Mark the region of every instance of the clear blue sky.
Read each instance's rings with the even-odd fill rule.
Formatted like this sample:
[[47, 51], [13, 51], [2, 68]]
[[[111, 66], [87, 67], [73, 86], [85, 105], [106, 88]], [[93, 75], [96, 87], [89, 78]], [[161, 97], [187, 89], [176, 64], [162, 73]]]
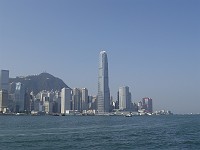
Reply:
[[103, 50], [107, 51], [109, 62], [109, 73], [111, 94], [116, 98], [118, 87], [125, 85], [129, 86], [134, 103], [139, 101], [146, 96], [153, 98], [154, 110], [161, 109], [169, 109], [176, 113], [200, 113], [200, 0], [58, 0], [0, 0], [0, 69], [9, 69], [11, 77], [22, 75], [38, 74], [45, 71], [63, 79], [64, 82], [71, 87], [87, 87], [90, 94], [95, 95], [97, 92], [97, 81], [99, 52]]

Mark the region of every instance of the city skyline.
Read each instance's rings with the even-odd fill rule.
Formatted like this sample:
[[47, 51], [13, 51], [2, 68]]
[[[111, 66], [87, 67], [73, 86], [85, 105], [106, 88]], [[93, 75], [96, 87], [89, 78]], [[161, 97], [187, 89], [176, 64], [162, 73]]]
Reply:
[[118, 88], [124, 85], [129, 86], [133, 102], [139, 101], [144, 97], [151, 97], [154, 101], [154, 110], [168, 109], [175, 113], [199, 113], [200, 99], [199, 89], [200, 79], [199, 57], [200, 55], [200, 22], [199, 18], [200, 12], [199, 8], [200, 4], [199, 0], [190, 1], [184, 0], [170, 1], [166, 0], [162, 1], [157, 0], [153, 1], [114, 1], [61, 1], [57, 2], [53, 1], [26, 1], [22, 0], [16, 1], [7, 1], [1, 0], [0, 5], [0, 69], [5, 69], [10, 70], [10, 77], [38, 74], [45, 71], [61, 78], [65, 83], [71, 87], [87, 87], [89, 91], [90, 95], [96, 95], [98, 90], [97, 85], [98, 69], [98, 55], [101, 49], [105, 50], [109, 57], [109, 77], [111, 95], [116, 99]]
[[[133, 115], [172, 115], [171, 111], [167, 110], [153, 111], [152, 99], [147, 97], [143, 98], [142, 101], [132, 103], [131, 94], [128, 86], [120, 87], [118, 93], [117, 100], [113, 99], [110, 95], [109, 85], [108, 66], [108, 60], [107, 55], [105, 51], [101, 51], [99, 56], [99, 65], [98, 88], [98, 95], [88, 95], [88, 88], [70, 88], [65, 84], [58, 89], [51, 85], [52, 88], [46, 87], [37, 92], [33, 92], [32, 84], [37, 85], [37, 82], [41, 82], [44, 84], [49, 85], [53, 83], [53, 79], [63, 81], [47, 73], [42, 73], [43, 79], [41, 80], [34, 75], [30, 76], [21, 77], [16, 77], [15, 81], [8, 80], [9, 78], [9, 70], [0, 70], [0, 77], [1, 80], [0, 85], [0, 114], [20, 115], [57, 115], [84, 115], [114, 115], [130, 117]], [[35, 77], [38, 78], [33, 80], [33, 76]], [[9, 89], [8, 87], [4, 85], [9, 85]]]

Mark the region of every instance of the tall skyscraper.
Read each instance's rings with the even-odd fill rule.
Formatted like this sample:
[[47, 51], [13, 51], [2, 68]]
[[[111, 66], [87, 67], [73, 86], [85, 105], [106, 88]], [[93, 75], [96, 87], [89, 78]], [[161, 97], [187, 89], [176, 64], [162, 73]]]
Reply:
[[82, 105], [81, 100], [81, 90], [77, 88], [74, 88], [72, 91], [73, 95], [72, 93], [72, 109], [75, 111], [79, 111], [80, 113], [81, 109], [81, 103]]
[[66, 113], [66, 110], [71, 110], [71, 102], [72, 98], [71, 89], [69, 88], [63, 88], [61, 91], [61, 113], [64, 114]]
[[8, 92], [9, 88], [9, 70], [1, 70], [0, 73], [0, 91], [2, 89], [3, 90], [7, 90]]
[[104, 113], [109, 112], [110, 106], [110, 93], [109, 86], [108, 69], [108, 60], [107, 55], [105, 51], [101, 51], [100, 53], [99, 60], [99, 65], [98, 82], [98, 103], [97, 105], [98, 109], [98, 113]]
[[25, 97], [25, 89], [23, 84], [19, 82], [17, 83], [16, 83], [15, 98], [15, 109], [14, 107], [15, 111], [16, 112], [23, 112], [24, 111]]
[[129, 91], [129, 87], [127, 86], [122, 86], [124, 87], [120, 87], [119, 90], [119, 109], [122, 110], [130, 110], [131, 108], [131, 93]]
[[82, 110], [88, 110], [88, 89], [86, 88], [82, 88], [81, 94], [82, 98], [81, 97], [82, 105]]

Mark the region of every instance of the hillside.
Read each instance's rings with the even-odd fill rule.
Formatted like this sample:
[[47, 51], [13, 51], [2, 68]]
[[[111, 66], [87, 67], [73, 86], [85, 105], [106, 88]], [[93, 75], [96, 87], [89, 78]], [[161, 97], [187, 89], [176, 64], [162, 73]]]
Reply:
[[[42, 73], [38, 75], [34, 75], [23, 77], [10, 78], [10, 83], [14, 83], [20, 82], [26, 86], [24, 87], [30, 91], [32, 91], [36, 94], [41, 91], [44, 90], [50, 91], [53, 90], [59, 90], [59, 91], [64, 87], [68, 87], [62, 80], [48, 73]], [[12, 89], [14, 87], [10, 88]], [[12, 84], [14, 85], [16, 84]]]

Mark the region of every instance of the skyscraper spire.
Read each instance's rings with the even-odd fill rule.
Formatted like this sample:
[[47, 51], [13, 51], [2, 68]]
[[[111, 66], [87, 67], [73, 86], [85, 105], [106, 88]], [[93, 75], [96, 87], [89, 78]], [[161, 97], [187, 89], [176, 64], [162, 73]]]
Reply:
[[99, 60], [99, 65], [98, 82], [98, 106], [97, 104], [98, 109], [98, 113], [104, 113], [109, 112], [110, 104], [110, 93], [109, 86], [108, 69], [108, 60], [107, 55], [105, 51], [101, 51], [100, 53]]

